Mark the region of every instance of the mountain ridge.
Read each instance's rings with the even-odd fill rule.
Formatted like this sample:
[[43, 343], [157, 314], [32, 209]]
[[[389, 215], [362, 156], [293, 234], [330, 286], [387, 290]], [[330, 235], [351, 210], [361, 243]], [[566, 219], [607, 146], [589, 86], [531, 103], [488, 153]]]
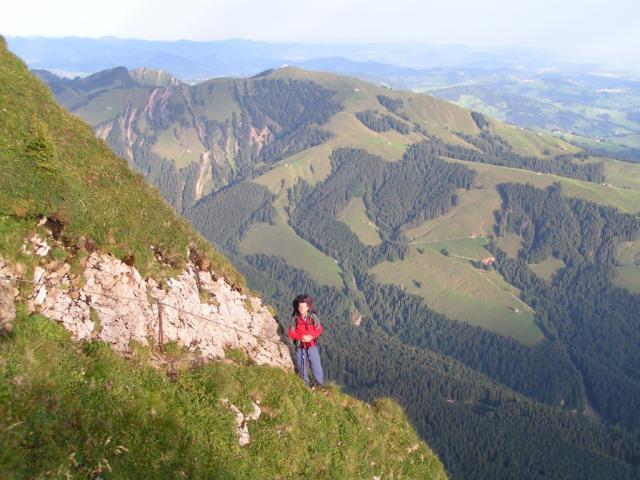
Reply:
[[[98, 140], [88, 126], [63, 110], [0, 40], [0, 101], [3, 120], [0, 124], [0, 255], [2, 305], [14, 305], [12, 331], [0, 337], [0, 411], [0, 471], [11, 476], [30, 477], [56, 473], [71, 478], [100, 476], [165, 478], [168, 472], [194, 477], [269, 478], [279, 475], [309, 475], [320, 478], [398, 475], [408, 478], [447, 478], [440, 462], [412, 430], [398, 405], [383, 399], [368, 406], [331, 388], [323, 394], [306, 389], [298, 377], [281, 369], [255, 365], [245, 353], [231, 350], [233, 335], [216, 346], [231, 364], [215, 363], [203, 366], [197, 347], [184, 333], [198, 327], [193, 320], [164, 312], [165, 344], [155, 351], [157, 319], [163, 326], [160, 305], [187, 307], [184, 301], [169, 298], [174, 294], [187, 296], [191, 306], [204, 305], [209, 311], [199, 313], [214, 321], [217, 308], [225, 315], [244, 317], [246, 329], [257, 328], [260, 315], [266, 315], [269, 339], [279, 338], [272, 315], [254, 299], [245, 297], [244, 279], [231, 264], [170, 209], [157, 192]], [[134, 309], [135, 303], [148, 304], [152, 332], [147, 331]], [[115, 343], [127, 350], [129, 360], [116, 355], [106, 343]], [[237, 427], [238, 415], [249, 423], [250, 441]], [[260, 345], [239, 345], [260, 361]], [[309, 444], [317, 446], [313, 464], [307, 462], [305, 453]], [[85, 342], [77, 342], [52, 318], [72, 329]], [[134, 297], [113, 306], [110, 297], [127, 294]], [[120, 321], [134, 333], [115, 329]], [[71, 314], [82, 307], [82, 322]], [[260, 408], [245, 416], [252, 405]], [[203, 340], [202, 332], [195, 332], [196, 339]], [[241, 329], [231, 317], [230, 326]], [[184, 342], [193, 352], [181, 348]]]
[[[602, 225], [628, 219], [618, 211], [602, 209], [602, 204], [637, 213], [638, 185], [632, 181], [635, 166], [588, 155], [551, 137], [525, 131], [428, 97], [376, 87], [358, 80], [288, 68], [270, 70], [253, 79], [217, 79], [166, 94], [164, 118], [144, 112], [149, 94], [118, 108], [125, 113], [112, 129], [155, 141], [154, 129], [140, 121], [150, 116], [165, 124], [157, 139], [180, 150], [162, 160], [147, 157], [145, 174], [170, 195], [180, 196], [180, 207], [203, 234], [234, 260], [254, 288], [259, 288], [280, 311], [288, 310], [288, 299], [301, 289], [315, 294], [320, 312], [330, 312], [323, 352], [329, 374], [362, 399], [393, 394], [403, 405], [417, 429], [438, 450], [451, 474], [477, 478], [544, 477], [546, 471], [561, 478], [576, 475], [574, 455], [580, 455], [584, 475], [606, 478], [612, 462], [620, 467], [619, 477], [633, 476], [634, 458], [615, 449], [612, 429], [572, 410], [583, 411], [587, 390], [603, 422], [625, 417], [624, 448], [634, 452], [633, 416], [624, 402], [610, 401], [605, 392], [633, 388], [632, 358], [620, 355], [623, 373], [608, 359], [597, 369], [579, 352], [589, 352], [581, 331], [562, 325], [580, 305], [563, 303], [564, 312], [555, 310], [539, 295], [552, 285], [571, 298], [581, 299], [560, 278], [575, 278], [585, 285], [598, 281], [602, 292], [625, 300], [624, 307], [604, 331], [598, 321], [593, 324], [607, 343], [612, 332], [625, 331], [613, 341], [621, 345], [633, 343], [632, 299], [611, 288], [609, 275], [615, 276], [611, 246], [635, 241]], [[166, 164], [200, 180], [214, 174], [220, 164], [205, 160], [212, 167], [202, 175], [202, 157], [186, 155], [208, 150], [192, 120], [205, 112], [218, 133], [220, 163], [238, 176], [210, 186], [192, 208], [184, 208], [196, 197], [182, 194], [184, 178], [168, 186]], [[568, 250], [540, 219], [541, 208], [586, 227], [584, 236], [571, 229], [564, 231], [580, 248]], [[509, 212], [508, 185], [525, 183], [536, 187], [524, 195], [532, 211]], [[381, 243], [366, 246], [355, 232], [357, 224], [370, 228], [376, 227]], [[590, 259], [588, 245], [603, 247], [597, 261]], [[532, 272], [538, 262], [548, 270], [544, 279]], [[304, 123], [306, 107], [321, 121]], [[485, 269], [480, 260], [494, 256], [499, 262]], [[443, 291], [456, 293], [432, 298], [434, 284]], [[283, 117], [303, 119], [300, 125], [284, 122]], [[579, 438], [600, 439], [587, 448]], [[308, 98], [323, 98], [320, 109]], [[596, 274], [591, 279], [582, 274], [591, 268]], [[401, 261], [420, 267], [409, 271]], [[351, 205], [353, 217], [341, 215]], [[496, 445], [490, 452], [477, 445]], [[133, 145], [115, 142], [115, 149]], [[481, 302], [490, 294], [493, 303]]]
[[[638, 108], [638, 74], [626, 71], [627, 65], [606, 68], [600, 65], [576, 63], [575, 59], [564, 61], [534, 50], [511, 49], [488, 52], [468, 47], [434, 46], [416, 43], [402, 44], [339, 45], [281, 44], [237, 40], [223, 42], [150, 42], [116, 39], [74, 39], [20, 38], [11, 39], [12, 46], [36, 68], [60, 69], [84, 75], [122, 63], [133, 69], [142, 66], [153, 66], [178, 73], [189, 82], [220, 76], [249, 76], [268, 68], [285, 64], [355, 76], [372, 82], [435, 95], [524, 127], [541, 129], [596, 153], [638, 162], [638, 122], [634, 113]], [[484, 91], [473, 91], [478, 84], [487, 87]]]

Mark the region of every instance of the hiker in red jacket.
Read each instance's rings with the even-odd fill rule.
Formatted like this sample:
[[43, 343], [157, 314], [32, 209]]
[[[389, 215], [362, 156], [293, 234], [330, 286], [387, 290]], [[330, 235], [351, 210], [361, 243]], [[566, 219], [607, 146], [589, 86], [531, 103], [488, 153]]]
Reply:
[[311, 370], [316, 383], [323, 386], [323, 373], [319, 353], [316, 344], [316, 340], [323, 333], [323, 328], [313, 306], [313, 299], [309, 294], [297, 295], [293, 301], [293, 312], [291, 320], [291, 327], [289, 330], [289, 337], [294, 341], [295, 347], [295, 356], [298, 372], [303, 379], [305, 384], [309, 385], [308, 369], [307, 364], [310, 364]]

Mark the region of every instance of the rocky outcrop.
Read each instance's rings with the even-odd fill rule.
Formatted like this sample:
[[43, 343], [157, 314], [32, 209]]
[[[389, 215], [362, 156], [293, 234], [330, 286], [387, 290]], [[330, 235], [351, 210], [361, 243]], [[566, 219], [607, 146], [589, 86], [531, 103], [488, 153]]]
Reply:
[[214, 279], [210, 272], [200, 271], [192, 265], [179, 275], [161, 284], [153, 279], [143, 279], [136, 269], [108, 255], [93, 252], [88, 258], [83, 274], [82, 288], [71, 288], [70, 267], [67, 263], [59, 264], [53, 269], [35, 267], [33, 293], [28, 301], [30, 310], [39, 312], [65, 326], [78, 339], [100, 339], [110, 344], [116, 351], [127, 352], [132, 341], [148, 344], [164, 344], [173, 340], [207, 359], [220, 359], [225, 357], [225, 348], [241, 349], [258, 364], [267, 364], [291, 369], [292, 365], [288, 348], [279, 334], [277, 322], [258, 298], [245, 295], [235, 290], [221, 278]]
[[[180, 213], [185, 213], [198, 201], [209, 194], [249, 175], [252, 168], [250, 156], [259, 154], [267, 146], [275, 140], [275, 135], [267, 125], [256, 127], [255, 123], [264, 124], [263, 120], [256, 120], [248, 113], [240, 115], [237, 121], [221, 120], [204, 101], [201, 95], [186, 85], [167, 80], [169, 84], [161, 86], [163, 72], [143, 69], [130, 73], [137, 82], [150, 86], [145, 90], [138, 89], [136, 99], [129, 102], [110, 119], [93, 125], [95, 135], [109, 144], [113, 151], [124, 158], [145, 176], [149, 182], [157, 186], [166, 200]], [[172, 144], [159, 140], [161, 134], [167, 134]]]
[[255, 146], [258, 153], [262, 150], [263, 146], [271, 141], [272, 137], [271, 131], [266, 126], [258, 130], [254, 126], [250, 126], [250, 140]]
[[96, 137], [106, 142], [112, 130], [114, 125], [114, 121], [108, 121], [98, 125], [94, 130]]
[[142, 67], [129, 71], [129, 75], [141, 86], [154, 87], [176, 87], [181, 85], [181, 83], [175, 76], [163, 70]]
[[0, 335], [10, 331], [12, 327], [12, 323], [16, 316], [16, 312], [14, 298], [18, 295], [18, 290], [14, 287], [13, 282], [14, 276], [2, 256], [0, 256]]
[[253, 413], [246, 415], [226, 398], [221, 401], [226, 407], [233, 411], [236, 416], [236, 434], [240, 446], [247, 446], [250, 442], [250, 438], [248, 426], [248, 422], [258, 420], [262, 412], [262, 411], [259, 405], [259, 401], [252, 401]]
[[195, 190], [194, 203], [201, 199], [211, 191], [205, 191], [205, 186], [209, 183], [213, 184], [213, 173], [211, 156], [211, 152], [207, 151], [202, 154], [200, 158], [200, 163], [198, 167], [198, 172]]

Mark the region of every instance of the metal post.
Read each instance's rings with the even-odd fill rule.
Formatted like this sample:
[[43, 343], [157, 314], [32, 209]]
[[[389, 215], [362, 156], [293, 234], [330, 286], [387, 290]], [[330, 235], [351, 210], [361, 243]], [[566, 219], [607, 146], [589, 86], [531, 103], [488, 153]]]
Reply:
[[164, 344], [163, 325], [163, 304], [158, 302], [159, 329], [159, 335], [158, 339], [159, 345], [159, 349], [161, 353], [164, 353], [164, 349], [163, 344]]

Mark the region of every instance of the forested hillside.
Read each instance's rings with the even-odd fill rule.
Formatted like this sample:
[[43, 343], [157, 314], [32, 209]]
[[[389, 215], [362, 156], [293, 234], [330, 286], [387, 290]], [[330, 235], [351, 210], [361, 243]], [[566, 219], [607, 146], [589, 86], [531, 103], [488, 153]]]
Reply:
[[[151, 282], [168, 291], [185, 268], [208, 272], [232, 289], [248, 291], [236, 268], [171, 209], [158, 193], [102, 142], [95, 139], [90, 127], [58, 106], [48, 90], [31, 75], [24, 64], [8, 52], [0, 36], [0, 355], [0, 478], [265, 478], [366, 478], [381, 477], [446, 479], [442, 464], [411, 427], [398, 404], [387, 398], [365, 404], [330, 385], [323, 391], [310, 391], [291, 370], [260, 365], [242, 350], [227, 350], [224, 362], [206, 364], [198, 348], [181, 347], [178, 339], [155, 335], [126, 345], [126, 357], [115, 352], [106, 340], [97, 340], [111, 312], [93, 309], [81, 288], [96, 279], [86, 277], [88, 258], [99, 254], [121, 268], [120, 272], [104, 272], [110, 289], [100, 297], [112, 299], [122, 274], [135, 283]], [[43, 314], [53, 311], [67, 317], [79, 305], [85, 305], [93, 331], [81, 342], [60, 324]], [[198, 285], [193, 293], [197, 301], [214, 307], [225, 299], [212, 298]], [[148, 290], [137, 297], [120, 298], [119, 306], [154, 300]], [[35, 298], [57, 295], [55, 304], [46, 312]], [[35, 286], [42, 277], [58, 279], [61, 288], [55, 294], [51, 283]], [[219, 325], [211, 321], [206, 330], [219, 330]], [[131, 328], [144, 330], [136, 317]]]
[[[637, 367], [640, 363], [640, 332], [637, 312], [640, 307], [640, 297], [613, 285], [616, 244], [631, 240], [640, 228], [640, 218], [636, 215], [622, 214], [613, 209], [574, 199], [562, 199], [558, 185], [539, 190], [527, 185], [506, 184], [501, 186], [503, 206], [499, 216], [499, 228], [522, 235], [522, 245], [515, 260], [496, 247], [498, 266], [507, 279], [522, 290], [524, 298], [534, 306], [546, 328], [561, 340], [583, 377], [585, 390], [595, 409], [610, 421], [635, 429], [640, 428], [640, 378]], [[546, 283], [529, 270], [528, 264], [541, 262], [552, 256], [562, 260], [566, 266]]]
[[248, 79], [217, 79], [192, 86], [112, 88], [72, 111], [92, 122], [98, 134], [142, 171], [192, 224], [234, 261], [251, 286], [275, 304], [285, 325], [292, 297], [301, 291], [313, 294], [326, 329], [321, 345], [327, 375], [363, 400], [388, 395], [397, 398], [422, 436], [435, 448], [453, 478], [636, 478], [640, 462], [638, 394], [638, 293], [640, 289], [640, 220], [640, 167], [590, 155], [558, 139], [519, 129], [430, 97], [386, 89], [344, 77], [282, 67]]
[[[401, 163], [390, 163], [361, 150], [333, 150], [331, 175], [313, 187], [301, 179], [286, 196], [291, 225], [300, 236], [338, 262], [342, 270], [342, 288], [319, 285], [305, 271], [292, 267], [278, 257], [257, 254], [238, 256], [251, 224], [277, 223], [279, 201], [263, 187], [253, 184], [243, 184], [222, 190], [197, 206], [188, 216], [207, 236], [224, 247], [234, 257], [252, 285], [264, 292], [286, 315], [289, 299], [298, 291], [311, 291], [317, 296], [320, 312], [329, 312], [325, 323], [332, 334], [322, 341], [326, 365], [332, 377], [363, 398], [393, 394], [407, 409], [414, 423], [440, 453], [453, 476], [480, 478], [537, 477], [578, 478], [583, 476], [605, 478], [633, 476], [639, 444], [632, 423], [627, 433], [613, 430], [588, 417], [571, 413], [572, 409], [584, 410], [589, 382], [561, 337], [547, 324], [523, 286], [523, 299], [534, 307], [546, 339], [532, 347], [465, 323], [455, 322], [429, 309], [423, 299], [396, 286], [381, 284], [368, 270], [382, 261], [402, 260], [413, 247], [402, 240], [400, 225], [420, 216], [418, 223], [454, 210], [459, 189], [472, 188], [475, 173], [464, 165], [442, 161], [431, 151], [420, 145], [410, 147]], [[379, 227], [381, 243], [368, 247], [336, 216], [354, 196], [362, 197], [368, 217]], [[638, 227], [637, 216], [621, 215], [621, 225], [612, 224], [610, 232], [619, 231], [613, 243], [625, 240]], [[525, 396], [563, 408], [547, 406], [526, 399], [503, 386], [511, 387]], [[379, 200], [402, 191], [397, 200]], [[614, 209], [596, 206], [616, 218]], [[631, 313], [626, 312], [627, 323], [636, 321]], [[550, 207], [542, 205], [539, 211], [544, 216]], [[634, 358], [619, 358], [633, 366]], [[553, 458], [553, 466], [539, 466]], [[385, 218], [396, 219], [397, 224], [385, 222]], [[616, 403], [635, 408], [625, 400]], [[421, 195], [430, 199], [421, 205]], [[500, 272], [503, 258], [498, 254]], [[452, 357], [462, 363], [450, 363]]]
[[150, 81], [150, 71], [130, 72], [120, 67], [81, 79], [67, 80], [44, 71], [35, 72], [48, 84], [61, 103], [94, 125], [99, 136], [107, 141], [116, 153], [128, 159], [158, 187], [169, 202], [179, 211], [190, 207], [207, 193], [231, 183], [255, 176], [267, 169], [270, 164], [328, 140], [333, 134], [320, 127], [342, 107], [333, 99], [335, 92], [310, 81], [290, 79], [269, 79], [259, 75], [249, 82], [238, 80], [215, 80], [191, 87], [176, 80], [165, 72], [157, 72]]

